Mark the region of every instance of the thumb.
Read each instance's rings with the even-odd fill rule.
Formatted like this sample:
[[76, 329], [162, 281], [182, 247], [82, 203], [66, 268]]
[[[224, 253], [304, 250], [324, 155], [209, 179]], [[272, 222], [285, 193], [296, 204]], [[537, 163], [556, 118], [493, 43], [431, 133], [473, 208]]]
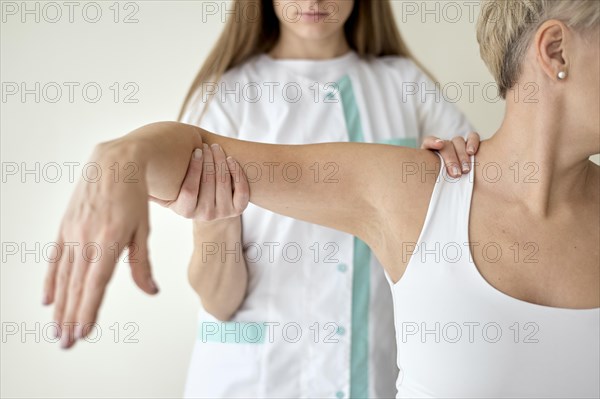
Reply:
[[173, 202], [174, 201], [163, 200], [149, 195], [148, 198], [149, 201], [152, 202], [156, 203], [163, 207], [169, 207]]
[[147, 241], [148, 241], [149, 229], [147, 226], [140, 226], [134, 236], [133, 241], [129, 247], [128, 261], [130, 265], [133, 280], [141, 290], [149, 294], [153, 295], [159, 292], [158, 287], [152, 276], [151, 266], [149, 259]]

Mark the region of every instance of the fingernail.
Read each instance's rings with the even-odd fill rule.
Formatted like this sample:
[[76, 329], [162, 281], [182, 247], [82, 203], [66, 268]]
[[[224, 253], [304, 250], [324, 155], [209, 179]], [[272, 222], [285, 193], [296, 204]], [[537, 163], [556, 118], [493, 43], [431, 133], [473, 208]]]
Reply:
[[208, 150], [209, 148], [208, 144], [204, 143], [203, 146], [204, 150]]
[[157, 285], [152, 278], [153, 277], [149, 277], [148, 281], [150, 286], [152, 290], [155, 294], [159, 292], [159, 289]]
[[462, 164], [462, 171], [464, 172], [468, 172], [469, 170], [469, 164], [466, 162]]
[[475, 151], [473, 146], [469, 146], [467, 150], [470, 154], [473, 154]]
[[61, 348], [65, 349], [69, 347], [69, 334], [67, 333], [68, 334], [63, 334], [61, 337], [60, 344]]
[[218, 144], [215, 143], [211, 145], [211, 148], [214, 150], [219, 150], [220, 148], [219, 144]]
[[74, 338], [76, 339], [80, 339], [82, 336], [82, 327], [79, 325], [78, 324], [75, 328], [74, 333]]
[[438, 143], [442, 143], [445, 141], [441, 139], [436, 139], [435, 142]]
[[198, 160], [202, 158], [202, 155], [203, 153], [201, 149], [198, 148], [194, 150], [193, 157], [194, 159]]
[[44, 293], [43, 295], [42, 304], [44, 305], [48, 305], [50, 301], [49, 302], [49, 297], [48, 293]]
[[461, 173], [458, 167], [457, 166], [453, 166], [452, 168], [452, 172], [454, 176], [454, 177], [458, 177], [462, 174]]

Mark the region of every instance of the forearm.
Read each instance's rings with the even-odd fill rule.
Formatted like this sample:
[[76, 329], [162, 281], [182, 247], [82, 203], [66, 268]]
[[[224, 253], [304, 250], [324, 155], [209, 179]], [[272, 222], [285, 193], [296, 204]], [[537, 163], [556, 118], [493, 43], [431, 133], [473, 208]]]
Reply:
[[97, 146], [94, 157], [99, 160], [109, 161], [112, 165], [116, 162], [123, 179], [135, 182], [141, 173], [142, 180], [146, 182], [149, 195], [162, 200], [172, 200], [176, 199], [187, 170], [192, 153], [197, 148], [202, 148], [202, 139], [197, 130], [188, 125], [171, 122], [158, 122], [141, 127], [118, 139], [103, 143]]
[[194, 222], [194, 250], [188, 271], [189, 282], [200, 298], [205, 310], [220, 320], [229, 320], [241, 305], [245, 297], [248, 275], [242, 247], [241, 232], [241, 216], [227, 219], [208, 222]]

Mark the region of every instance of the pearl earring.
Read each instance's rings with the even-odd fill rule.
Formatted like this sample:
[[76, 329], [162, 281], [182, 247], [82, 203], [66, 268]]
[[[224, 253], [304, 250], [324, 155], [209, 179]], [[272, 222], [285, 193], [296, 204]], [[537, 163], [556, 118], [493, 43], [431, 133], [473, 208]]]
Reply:
[[560, 71], [557, 76], [558, 76], [559, 81], [560, 80], [564, 80], [565, 79], [567, 75], [565, 71]]

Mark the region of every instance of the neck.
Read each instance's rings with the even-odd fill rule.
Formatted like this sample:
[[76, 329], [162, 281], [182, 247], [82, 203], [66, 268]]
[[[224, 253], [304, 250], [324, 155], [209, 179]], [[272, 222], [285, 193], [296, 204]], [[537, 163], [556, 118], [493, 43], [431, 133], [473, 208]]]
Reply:
[[560, 104], [551, 104], [546, 100], [540, 99], [538, 103], [530, 104], [507, 101], [506, 116], [500, 128], [493, 137], [482, 144], [481, 156], [477, 159], [481, 173], [485, 164], [494, 162], [500, 165], [503, 177], [497, 182], [496, 189], [509, 196], [510, 200], [522, 204], [535, 214], [547, 216], [566, 207], [567, 203], [573, 204], [586, 198], [597, 189], [599, 167], [588, 160], [593, 153], [589, 149], [595, 147], [580, 136], [576, 125], [569, 122]]
[[351, 50], [342, 31], [331, 37], [309, 40], [299, 37], [286, 29], [282, 29], [280, 37], [273, 49], [268, 54], [275, 59], [305, 59], [322, 60], [334, 58], [341, 56]]

